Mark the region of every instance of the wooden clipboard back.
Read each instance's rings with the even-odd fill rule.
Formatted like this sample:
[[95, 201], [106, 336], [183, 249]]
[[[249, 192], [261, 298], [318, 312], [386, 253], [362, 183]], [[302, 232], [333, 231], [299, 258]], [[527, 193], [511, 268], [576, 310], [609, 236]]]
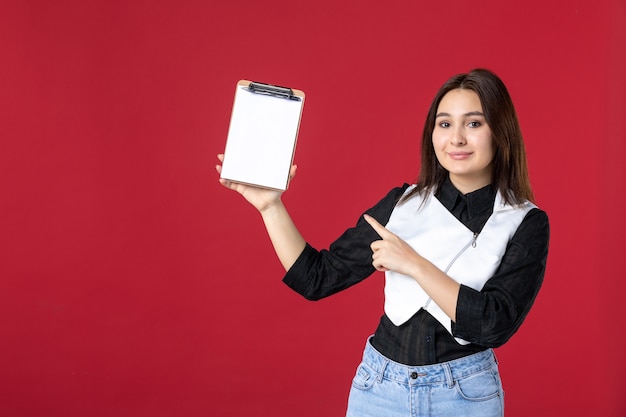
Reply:
[[241, 80], [237, 83], [222, 167], [221, 178], [240, 183], [271, 189], [286, 190], [289, 183], [289, 173], [293, 161], [305, 97], [304, 91], [268, 84]]

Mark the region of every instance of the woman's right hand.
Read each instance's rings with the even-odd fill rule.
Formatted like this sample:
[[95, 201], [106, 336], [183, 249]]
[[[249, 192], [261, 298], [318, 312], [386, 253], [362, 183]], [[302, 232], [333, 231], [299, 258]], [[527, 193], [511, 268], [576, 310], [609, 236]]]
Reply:
[[[261, 213], [277, 204], [281, 204], [281, 196], [284, 191], [263, 188], [234, 182], [220, 178], [219, 182], [224, 186], [239, 193], [252, 205]], [[217, 157], [220, 162], [221, 163], [215, 166], [217, 173], [221, 174], [222, 165], [224, 158], [224, 154], [218, 154]], [[297, 166], [292, 165], [290, 172], [290, 181], [295, 175]]]

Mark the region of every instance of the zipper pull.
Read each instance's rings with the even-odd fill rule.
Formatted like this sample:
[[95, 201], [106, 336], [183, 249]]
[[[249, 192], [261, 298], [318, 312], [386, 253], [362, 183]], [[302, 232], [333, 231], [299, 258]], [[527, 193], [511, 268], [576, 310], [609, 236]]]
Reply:
[[476, 246], [476, 242], [478, 235], [478, 233], [474, 233], [471, 245], [474, 249]]

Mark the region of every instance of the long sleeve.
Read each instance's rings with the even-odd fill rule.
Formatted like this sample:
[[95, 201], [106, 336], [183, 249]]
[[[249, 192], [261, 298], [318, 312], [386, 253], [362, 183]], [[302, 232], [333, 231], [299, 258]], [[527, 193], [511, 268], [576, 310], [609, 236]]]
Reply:
[[[317, 250], [308, 244], [282, 280], [285, 284], [309, 300], [318, 300], [336, 293], [358, 283], [372, 274], [375, 270], [372, 264], [372, 253], [369, 245], [380, 237], [375, 232], [365, 221], [361, 215], [355, 226], [347, 230], [336, 240], [331, 244], [328, 250]], [[396, 204], [408, 185], [392, 189], [384, 198], [366, 212], [383, 224], [387, 223]]]
[[538, 209], [533, 209], [527, 215], [509, 243], [500, 265], [494, 276], [489, 279], [480, 291], [462, 285], [458, 297], [456, 313], [457, 322], [453, 324], [453, 335], [485, 347], [497, 347], [503, 344], [516, 332], [528, 313], [541, 286], [545, 272], [549, 238], [549, 223], [546, 213]]

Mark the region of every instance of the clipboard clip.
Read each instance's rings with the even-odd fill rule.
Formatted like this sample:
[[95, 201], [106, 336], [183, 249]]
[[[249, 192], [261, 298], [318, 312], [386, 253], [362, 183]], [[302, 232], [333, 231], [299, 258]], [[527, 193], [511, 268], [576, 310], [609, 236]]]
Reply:
[[300, 97], [296, 96], [291, 88], [284, 87], [268, 84], [257, 82], [250, 82], [249, 87], [248, 85], [247, 90], [253, 93], [267, 95], [296, 101], [300, 101]]

